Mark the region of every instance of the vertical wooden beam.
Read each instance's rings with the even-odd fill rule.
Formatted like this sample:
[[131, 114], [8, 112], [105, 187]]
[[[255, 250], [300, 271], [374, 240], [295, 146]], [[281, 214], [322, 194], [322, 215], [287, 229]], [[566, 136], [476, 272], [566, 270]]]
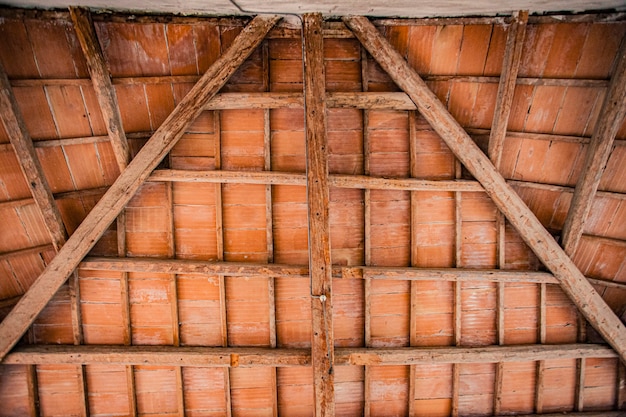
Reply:
[[626, 367], [622, 364], [618, 362], [618, 368], [616, 386], [616, 410], [624, 410], [626, 407]]
[[[413, 267], [417, 266], [417, 220], [418, 194], [414, 191], [410, 191], [410, 265]], [[409, 131], [409, 153], [410, 177], [415, 178], [417, 177], [418, 170], [416, 154], [417, 150], [417, 137], [415, 132], [416, 124], [417, 112], [413, 111], [408, 111]], [[417, 294], [418, 284], [414, 281], [410, 281], [410, 308], [409, 312], [410, 324], [409, 329], [410, 333], [409, 338], [410, 346], [415, 346], [417, 343], [416, 337], [417, 331], [417, 324], [416, 313], [419, 300]], [[415, 416], [415, 404], [416, 392], [415, 381], [417, 369], [415, 365], [410, 365], [409, 380], [409, 416]]]
[[616, 58], [616, 64], [608, 90], [600, 112], [601, 116], [596, 124], [586, 156], [585, 165], [577, 183], [571, 203], [564, 225], [562, 235], [562, 246], [567, 254], [571, 256], [575, 253], [583, 233], [585, 222], [591, 210], [592, 204], [613, 146], [613, 142], [626, 114], [626, 38], [625, 38]]
[[[462, 196], [461, 192], [455, 192], [455, 266], [458, 268], [462, 266]], [[453, 317], [454, 333], [454, 342], [455, 346], [461, 346], [461, 332], [462, 324], [461, 320], [462, 308], [462, 282], [457, 280], [454, 284]], [[453, 364], [452, 384], [451, 415], [455, 417], [459, 416], [460, 374], [460, 370], [461, 364]], [[455, 178], [460, 179], [462, 174], [461, 165], [457, 159], [455, 162]]]
[[58, 251], [65, 242], [67, 236], [59, 209], [56, 204], [50, 187], [47, 181], [42, 167], [39, 161], [29, 133], [23, 120], [11, 86], [4, 68], [0, 64], [0, 118], [16, 154], [19, 165], [35, 202], [40, 211], [54, 247]]
[[303, 14], [304, 51], [304, 84], [306, 131], [307, 191], [309, 227], [309, 253], [312, 305], [312, 360], [314, 379], [315, 416], [333, 416], [335, 408], [333, 364], [334, 360], [332, 302], [332, 291], [329, 218], [329, 195], [327, 153], [325, 90], [322, 20], [321, 13]]
[[516, 83], [517, 76], [522, 52], [528, 18], [528, 11], [521, 11], [514, 13], [513, 20], [509, 28], [497, 96], [493, 122], [490, 134], [488, 149], [489, 156], [494, 164], [495, 168], [499, 168], [501, 159], [503, 146], [506, 134]]
[[36, 365], [26, 365], [26, 380], [29, 402], [28, 407], [29, 417], [36, 417], [40, 416], [40, 407], [38, 386], [38, 382]]
[[[490, 134], [488, 150], [489, 156], [496, 169], [499, 170], [503, 147], [515, 89], [517, 76], [522, 52], [528, 15], [528, 11], [514, 12], [513, 20], [508, 33], [503, 62], [492, 126]], [[497, 320], [498, 344], [504, 345], [504, 298], [505, 284], [500, 281], [497, 285]], [[498, 267], [503, 269], [505, 262], [505, 249], [504, 245], [505, 225], [505, 219], [502, 213], [498, 212], [496, 217], [497, 237], [497, 247]], [[497, 363], [496, 368], [494, 395], [494, 414], [500, 414], [503, 387], [504, 363]]]
[[[364, 262], [367, 266], [371, 265], [371, 190], [367, 189], [363, 190], [364, 206]], [[364, 277], [364, 342], [366, 347], [371, 347], [371, 279]], [[367, 177], [370, 173], [370, 156], [369, 133], [369, 110], [363, 109], [363, 172]], [[370, 367], [364, 365], [364, 417], [370, 417], [371, 411], [371, 383]], [[360, 45], [361, 79], [362, 91], [367, 92], [369, 83], [367, 51]]]
[[[176, 259], [175, 241], [173, 191], [173, 183], [165, 183], [165, 203], [168, 209], [166, 213], [167, 231], [167, 257], [170, 259]], [[170, 281], [170, 298], [173, 344], [175, 346], [180, 346], [180, 325], [178, 299], [177, 275], [172, 273], [169, 277]], [[182, 365], [174, 368], [176, 379], [176, 392], [177, 406], [179, 415], [185, 415], [183, 371]]]
[[[539, 299], [539, 320], [538, 337], [540, 345], [546, 343], [546, 294], [547, 288], [545, 283], [541, 283], [539, 287], [540, 288]], [[543, 396], [545, 365], [544, 359], [537, 362], [536, 369], [535, 403], [535, 409], [536, 413], [541, 414], [543, 411]]]
[[69, 10], [76, 34], [86, 59], [96, 97], [99, 103], [112, 147], [120, 172], [125, 169], [130, 159], [129, 147], [123, 127], [116, 94], [111, 79], [89, 10], [81, 7], [70, 7]]
[[493, 165], [419, 76], [365, 17], [347, 17], [343, 20], [352, 30], [360, 41], [401, 89], [406, 92], [422, 114], [466, 168], [481, 184], [494, 202], [520, 234], [524, 241], [555, 276], [566, 294], [585, 315], [588, 320], [620, 356], [621, 360], [626, 363], [626, 327], [592, 286], [520, 197], [506, 182]]
[[[265, 187], [266, 203], [266, 233], [267, 263], [274, 263], [273, 215], [272, 186], [268, 183]], [[274, 277], [268, 277], [268, 284], [269, 322], [269, 345], [273, 348], [277, 348], [276, 310], [275, 287], [275, 281]], [[264, 109], [264, 171], [271, 171], [271, 136], [270, 109]], [[269, 44], [266, 39], [262, 45], [263, 82], [265, 91], [270, 92]], [[271, 376], [272, 382], [271, 386], [272, 392], [273, 416], [278, 417], [277, 369], [274, 367], [271, 372]]]
[[[124, 345], [129, 346], [132, 344], [132, 327], [130, 311], [129, 273], [123, 272], [120, 277], [120, 281], [121, 311], [123, 327], [123, 337]], [[129, 415], [133, 416], [137, 416], [137, 403], [135, 387], [134, 369], [133, 365], [125, 365], [126, 372], [127, 392], [129, 408]], [[119, 257], [126, 257], [126, 217], [125, 210], [122, 210], [120, 214], [117, 218], [117, 249]]]
[[[224, 261], [224, 244], [223, 221], [222, 188], [222, 183], [215, 183], [215, 190], [216, 229], [216, 235], [217, 257], [218, 261]], [[226, 300], [225, 275], [218, 275], [218, 284], [220, 303], [220, 323], [222, 343], [222, 347], [228, 347], [228, 341], [227, 315]], [[214, 118], [215, 146], [215, 169], [220, 171], [221, 167], [221, 115], [220, 111], [214, 111]], [[232, 405], [230, 387], [230, 368], [224, 368], [225, 409], [227, 417], [232, 417]]]
[[585, 378], [586, 358], [580, 358], [576, 360], [577, 376], [575, 396], [575, 402], [574, 407], [575, 411], [581, 412], [584, 411], [584, 398]]
[[278, 17], [259, 16], [253, 19], [238, 36], [228, 50], [213, 64], [184, 98], [141, 150], [125, 170], [99, 201], [52, 261], [17, 304], [0, 324], [0, 359], [4, 357], [17, 342], [56, 292], [125, 206], [148, 176], [184, 133], [189, 124], [199, 115], [207, 101], [216, 94], [240, 65], [252, 52], [278, 20]]

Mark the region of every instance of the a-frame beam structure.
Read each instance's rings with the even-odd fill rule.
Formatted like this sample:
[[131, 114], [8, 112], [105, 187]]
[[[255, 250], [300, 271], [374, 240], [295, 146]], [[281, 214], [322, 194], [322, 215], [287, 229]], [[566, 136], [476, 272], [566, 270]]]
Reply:
[[523, 201], [507, 184], [502, 176], [487, 157], [478, 147], [414, 70], [365, 17], [346, 17], [344, 21], [368, 51], [400, 88], [408, 94], [420, 112], [474, 177], [482, 184], [485, 190], [500, 210], [517, 230], [526, 243], [559, 281], [561, 287], [594, 327], [617, 352], [624, 363], [626, 363], [626, 327], [614, 313]]
[[617, 57], [614, 72], [604, 101], [600, 113], [600, 118], [595, 127], [587, 153], [584, 167], [578, 181], [564, 225], [562, 235], [562, 246], [567, 254], [571, 256], [575, 253], [583, 233], [585, 223], [588, 217], [605, 168], [612, 150], [615, 137], [623, 122], [626, 114], [626, 39], [625, 37]]
[[89, 10], [85, 8], [71, 7], [69, 9], [74, 28], [86, 59], [95, 93], [100, 106], [111, 144], [120, 172], [125, 169], [129, 161], [129, 147], [123, 126], [117, 98], [104, 57]]
[[192, 121], [196, 119], [209, 99], [212, 98], [260, 43], [279, 18], [274, 16], [262, 16], [256, 18], [243, 30], [230, 47], [207, 71], [198, 82], [179, 104], [146, 144], [76, 230], [56, 256], [0, 325], [0, 358], [4, 357], [17, 342], [44, 307], [112, 222], [119, 214], [141, 185], [183, 134]]
[[321, 14], [303, 14], [303, 44], [306, 135], [307, 190], [309, 229], [309, 256], [311, 287], [312, 329], [312, 354], [315, 416], [333, 416], [335, 410], [333, 365], [334, 359], [334, 347], [332, 305], [332, 285], [330, 248], [329, 197], [329, 184], [326, 127], [325, 82], [322, 23], [323, 19]]

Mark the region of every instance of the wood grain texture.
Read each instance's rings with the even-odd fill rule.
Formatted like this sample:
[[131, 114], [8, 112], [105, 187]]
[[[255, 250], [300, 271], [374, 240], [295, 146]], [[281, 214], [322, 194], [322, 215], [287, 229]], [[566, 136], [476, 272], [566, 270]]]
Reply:
[[333, 316], [330, 244], [328, 158], [326, 130], [326, 105], [324, 99], [325, 93], [324, 54], [322, 27], [322, 14], [303, 14], [304, 54], [304, 92], [305, 96], [307, 185], [309, 236], [309, 261], [310, 265], [312, 320], [312, 356], [314, 387], [314, 404], [316, 416], [332, 416], [335, 412], [334, 377], [333, 369], [334, 357]]
[[29, 290], [0, 325], [0, 357], [4, 357], [21, 336], [79, 263], [125, 206], [148, 176], [182, 135], [191, 122], [200, 114], [204, 105], [224, 84], [261, 41], [272, 26], [277, 22], [278, 17], [257, 17], [245, 28], [232, 45], [211, 67], [161, 126], [98, 203]]
[[392, 77], [398, 86], [406, 92], [416, 104], [420, 112], [437, 132], [463, 164], [485, 188], [487, 193], [538, 257], [557, 278], [566, 293], [581, 310], [587, 319], [619, 354], [622, 361], [626, 362], [626, 327], [587, 280], [523, 201], [509, 186], [493, 165], [421, 79], [379, 33], [365, 17], [351, 17], [343, 19], [376, 60]]
[[517, 75], [521, 59], [528, 15], [528, 11], [516, 12], [513, 22], [510, 26], [506, 44], [505, 54], [503, 58], [502, 71], [498, 88], [495, 112], [490, 134], [488, 154], [495, 167], [499, 169], [505, 137], [516, 85]]
[[25, 178], [35, 203], [42, 214], [44, 222], [54, 246], [57, 251], [65, 243], [67, 235], [60, 212], [56, 204], [51, 190], [23, 119], [4, 68], [0, 65], [0, 117], [17, 157], [20, 168]]
[[606, 96], [601, 109], [601, 118], [597, 123], [587, 153], [584, 167], [578, 181], [562, 232], [562, 245], [566, 253], [571, 256], [575, 253], [583, 233], [585, 223], [588, 217], [607, 163], [612, 150], [615, 137], [623, 123], [626, 112], [626, 42], [624, 42], [617, 56], [617, 64]]
[[[67, 345], [28, 345], [19, 347], [5, 357], [1, 364], [26, 365], [66, 364], [71, 365], [141, 365], [146, 363], [155, 366], [221, 367], [225, 368], [267, 366], [287, 367], [294, 366], [311, 366], [311, 355], [309, 349], [283, 348], [243, 348], [152, 346], [84, 345], [79, 346]], [[442, 363], [478, 363], [521, 362], [581, 358], [616, 358], [615, 352], [609, 346], [594, 344], [564, 344], [554, 345], [493, 346], [479, 347], [410, 347], [388, 348], [336, 348], [336, 365], [374, 365], [381, 366]]]
[[120, 172], [126, 168], [130, 158], [129, 146], [124, 129], [116, 95], [104, 57], [89, 10], [81, 7], [70, 7], [69, 12], [79, 41], [86, 59], [96, 97], [101, 109], [103, 118], [111, 143]]

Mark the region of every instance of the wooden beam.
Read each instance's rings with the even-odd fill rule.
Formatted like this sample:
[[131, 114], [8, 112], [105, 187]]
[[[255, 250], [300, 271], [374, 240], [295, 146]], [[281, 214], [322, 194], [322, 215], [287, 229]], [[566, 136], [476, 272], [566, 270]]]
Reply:
[[587, 150], [585, 164], [578, 181], [563, 228], [562, 239], [562, 245], [566, 253], [572, 257], [578, 246], [599, 185], [606, 165], [612, 150], [615, 137], [621, 126], [626, 115], [626, 41], [625, 39], [616, 59], [616, 65], [611, 82], [600, 112], [601, 116], [595, 126], [590, 145]]
[[[79, 265], [81, 269], [126, 272], [140, 272], [147, 273], [217, 275], [236, 277], [254, 276], [259, 277], [282, 277], [305, 278], [309, 276], [308, 266], [304, 265], [242, 263], [215, 261], [203, 261], [175, 259], [132, 258], [94, 257], [87, 257]], [[332, 266], [332, 276], [336, 278], [369, 280], [374, 279], [389, 280], [471, 282], [540, 283], [558, 284], [558, 280], [551, 274], [546, 272], [513, 270], [448, 268], [379, 267], [361, 266]], [[617, 288], [626, 289], [626, 284], [616, 282], [587, 278], [592, 284]]]
[[428, 348], [414, 347], [392, 348], [336, 348], [336, 365], [375, 365], [379, 366], [444, 363], [462, 364], [469, 363], [527, 362], [527, 361], [580, 358], [616, 358], [616, 353], [607, 346], [603, 345], [581, 344], [568, 344], [564, 345], [518, 345], [475, 347], [442, 347]]
[[110, 76], [89, 10], [82, 7], [69, 7], [69, 12], [76, 34], [85, 56], [95, 94], [101, 109], [103, 118], [120, 172], [125, 169], [130, 159], [130, 152], [128, 142], [124, 131], [116, 94]]
[[[180, 170], [157, 170], [150, 176], [149, 181], [165, 181], [211, 183], [263, 184], [276, 185], [306, 185], [306, 174], [266, 171], [232, 171], [210, 170], [202, 171]], [[478, 182], [469, 180], [424, 180], [409, 178], [396, 178], [374, 177], [359, 175], [343, 175], [335, 174], [328, 177], [329, 186], [343, 188], [377, 189], [411, 191], [459, 191], [478, 192], [483, 191], [482, 187]]]
[[515, 13], [508, 32], [500, 79], [499, 83], [493, 122], [490, 133], [488, 153], [495, 167], [499, 169], [506, 132], [515, 90], [518, 71], [521, 58], [528, 18], [528, 11], [521, 11]]
[[45, 224], [54, 246], [57, 251], [65, 243], [67, 235], [60, 212], [56, 204], [50, 187], [38, 158], [31, 138], [21, 114], [4, 68], [0, 64], [0, 117], [17, 157], [18, 162], [32, 196], [42, 215]]
[[144, 365], [148, 363], [152, 366], [161, 366], [218, 367], [222, 368], [272, 366], [280, 367], [301, 366], [310, 366], [311, 362], [310, 351], [306, 349], [239, 348], [205, 347], [171, 346], [155, 346], [83, 345], [79, 346], [65, 345], [28, 345], [19, 347], [5, 357], [1, 364], [34, 364], [38, 365], [55, 364], [82, 365]]
[[141, 185], [183, 134], [188, 125], [200, 114], [203, 106], [224, 84], [261, 41], [265, 35], [279, 18], [263, 16], [256, 18], [243, 30], [230, 47], [207, 71], [200, 80], [184, 98], [87, 216], [61, 250], [14, 308], [0, 325], [0, 358], [5, 356], [15, 344], [60, 287], [132, 197]]
[[[5, 357], [1, 364], [6, 365], [49, 365], [53, 364], [80, 365], [144, 365], [148, 363], [153, 366], [218, 367], [226, 368], [239, 367], [305, 367], [313, 365], [310, 349], [288, 348], [227, 347], [156, 346], [142, 345], [131, 346], [109, 345], [25, 345], [17, 347]], [[468, 363], [525, 362], [540, 360], [552, 360], [582, 358], [617, 358], [616, 353], [607, 345], [591, 344], [586, 344], [488, 346], [482, 347], [409, 347], [387, 348], [335, 348], [335, 365], [340, 366], [361, 366], [368, 365], [385, 366], [451, 363], [463, 364]]]
[[323, 19], [321, 13], [303, 14], [303, 44], [306, 142], [308, 228], [309, 232], [309, 256], [311, 287], [312, 329], [312, 359], [314, 383], [314, 405], [316, 417], [333, 416], [335, 411], [334, 384], [334, 348], [332, 304], [332, 289], [330, 243], [328, 159], [326, 129], [325, 82], [322, 24]]
[[365, 17], [348, 17], [343, 19], [355, 33], [357, 37], [402, 90], [407, 92], [425, 118], [438, 133], [461, 162], [483, 186], [486, 192], [515, 228], [526, 243], [550, 271], [555, 275], [564, 291], [601, 335], [619, 354], [622, 361], [626, 363], [626, 327], [587, 280], [519, 196], [509, 186], [493, 165], [419, 76], [393, 48]]

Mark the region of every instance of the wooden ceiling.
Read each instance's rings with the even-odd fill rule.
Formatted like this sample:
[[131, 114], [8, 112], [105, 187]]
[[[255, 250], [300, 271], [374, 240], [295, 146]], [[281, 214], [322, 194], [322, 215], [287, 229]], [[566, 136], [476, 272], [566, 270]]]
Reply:
[[325, 22], [320, 14], [304, 14], [301, 29], [268, 14], [253, 18], [216, 18], [96, 13], [73, 7], [68, 13], [0, 8], [0, 309], [0, 415], [193, 415], [369, 415], [447, 416], [532, 414], [617, 415], [626, 407], [626, 329], [623, 324], [626, 299], [626, 24], [624, 13], [537, 17], [521, 11], [507, 18], [373, 19], [354, 17]]

